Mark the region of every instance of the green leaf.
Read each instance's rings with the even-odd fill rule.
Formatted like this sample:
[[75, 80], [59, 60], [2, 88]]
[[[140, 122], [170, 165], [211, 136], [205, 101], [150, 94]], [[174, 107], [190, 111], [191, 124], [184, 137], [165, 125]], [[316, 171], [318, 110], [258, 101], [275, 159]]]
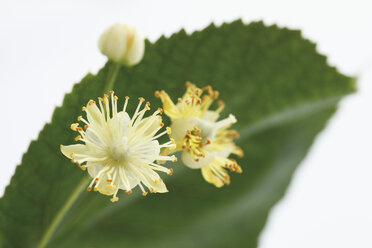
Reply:
[[[243, 168], [243, 175], [232, 174], [231, 185], [218, 189], [204, 181], [199, 170], [191, 170], [180, 164], [174, 166], [175, 175], [164, 178], [170, 192], [142, 197], [138, 189], [128, 196], [121, 192], [119, 203], [111, 203], [108, 197], [92, 192], [81, 191], [88, 179], [87, 173], [80, 170], [60, 153], [59, 144], [73, 144], [74, 133], [68, 128], [81, 112], [81, 108], [89, 99], [102, 96], [109, 69], [113, 64], [109, 63], [96, 75], [89, 74], [66, 95], [62, 107], [56, 108], [50, 124], [46, 124], [36, 141], [32, 141], [28, 150], [0, 201], [0, 244], [4, 247], [42, 247], [45, 243], [49, 247], [257, 247], [257, 238], [265, 223], [270, 208], [282, 197], [295, 169], [304, 157], [316, 136], [325, 126], [342, 96], [354, 91], [354, 79], [341, 75], [335, 68], [328, 66], [324, 56], [317, 54], [314, 44], [302, 38], [299, 31], [264, 26], [261, 22], [245, 25], [239, 21], [217, 27], [211, 25], [202, 31], [187, 35], [183, 30], [169, 38], [162, 37], [154, 44], [147, 42], [144, 61], [136, 67], [120, 69], [115, 85], [115, 92], [120, 98], [128, 95], [134, 99], [142, 96], [151, 101], [154, 110], [161, 102], [153, 97], [154, 90], [165, 89], [174, 100], [183, 93], [185, 81], [191, 81], [201, 87], [210, 84], [220, 92], [220, 98], [226, 102], [227, 108], [223, 114], [234, 113], [239, 121], [234, 127], [242, 134], [237, 143], [244, 149], [245, 157], [239, 161]], [[136, 105], [133, 100], [129, 106], [131, 112]]]

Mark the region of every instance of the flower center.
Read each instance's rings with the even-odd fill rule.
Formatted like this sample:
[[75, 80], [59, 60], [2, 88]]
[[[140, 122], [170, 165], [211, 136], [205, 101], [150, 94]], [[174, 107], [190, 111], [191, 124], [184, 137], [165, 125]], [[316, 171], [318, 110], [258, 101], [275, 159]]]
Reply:
[[188, 151], [194, 159], [194, 160], [198, 162], [200, 157], [205, 157], [206, 154], [203, 148], [203, 146], [207, 145], [211, 143], [211, 140], [208, 138], [206, 138], [204, 143], [203, 138], [201, 134], [201, 130], [196, 127], [195, 125], [195, 127], [186, 131], [186, 134], [183, 140], [182, 149], [184, 149]]
[[128, 142], [128, 138], [126, 137], [123, 138], [123, 139], [113, 142], [110, 148], [111, 155], [113, 159], [119, 162], [121, 162], [127, 160], [128, 160], [129, 154]]

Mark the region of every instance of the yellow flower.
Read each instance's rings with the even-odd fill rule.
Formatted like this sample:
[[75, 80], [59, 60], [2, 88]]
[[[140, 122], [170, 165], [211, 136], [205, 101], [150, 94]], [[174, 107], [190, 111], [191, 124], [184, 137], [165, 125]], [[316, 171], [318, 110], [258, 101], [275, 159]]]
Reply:
[[113, 195], [111, 202], [118, 201], [117, 194], [120, 188], [130, 195], [133, 188], [138, 185], [145, 196], [147, 193], [144, 186], [148, 188], [151, 193], [161, 193], [168, 192], [166, 187], [163, 181], [155, 171], [159, 171], [172, 174], [172, 170], [155, 163], [155, 161], [176, 161], [175, 156], [164, 156], [160, 155], [160, 150], [164, 148], [171, 148], [175, 146], [172, 140], [161, 145], [156, 139], [170, 132], [170, 127], [158, 134], [156, 133], [164, 126], [160, 115], [163, 109], [158, 109], [151, 116], [144, 118], [146, 111], [150, 110], [148, 101], [140, 111], [142, 103], [146, 100], [139, 98], [139, 103], [131, 119], [126, 111], [128, 103], [129, 97], [125, 97], [125, 102], [122, 111], [118, 111], [118, 97], [111, 91], [111, 98], [105, 94], [103, 98], [98, 98], [98, 107], [95, 101], [91, 100], [88, 103], [82, 110], [86, 112], [87, 120], [80, 116], [77, 119], [85, 124], [82, 128], [78, 123], [72, 123], [71, 129], [80, 133], [74, 140], [83, 142], [83, 144], [76, 144], [65, 146], [61, 145], [61, 150], [64, 155], [69, 158], [83, 170], [88, 170], [88, 172], [93, 179], [87, 189], [89, 192], [94, 185], [94, 190], [106, 195]]
[[[238, 133], [234, 130], [228, 129], [232, 124], [236, 122], [236, 118], [231, 113], [227, 118], [217, 121], [224, 106], [222, 101], [217, 102], [219, 107], [215, 110], [209, 110], [210, 106], [218, 98], [219, 92], [213, 90], [211, 85], [201, 89], [188, 82], [186, 85], [187, 89], [182, 98], [178, 98], [177, 105], [173, 102], [165, 91], [156, 91], [155, 96], [161, 99], [165, 114], [170, 116], [172, 132], [169, 136], [174, 139], [176, 144], [176, 148], [173, 152], [182, 151], [182, 160], [185, 165], [193, 169], [200, 169], [205, 180], [217, 187], [221, 187], [225, 184], [230, 184], [230, 178], [226, 169], [239, 173], [243, 172], [241, 168], [234, 159], [228, 157], [232, 154], [242, 157], [244, 152], [234, 143], [234, 139], [238, 137]], [[171, 153], [171, 149], [165, 149], [162, 154], [167, 154]]]

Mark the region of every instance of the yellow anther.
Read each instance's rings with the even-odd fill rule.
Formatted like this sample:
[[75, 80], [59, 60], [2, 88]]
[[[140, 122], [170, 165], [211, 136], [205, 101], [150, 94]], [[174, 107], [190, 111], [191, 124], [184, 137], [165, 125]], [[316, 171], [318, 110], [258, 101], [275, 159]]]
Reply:
[[159, 91], [155, 91], [155, 96], [156, 98], [160, 98], [160, 92]]
[[161, 122], [160, 125], [162, 128], [164, 125], [164, 123]]
[[171, 168], [170, 167], [168, 175], [173, 175], [173, 169]]
[[77, 141], [81, 139], [81, 136], [79, 134], [76, 138], [75, 136], [75, 141]]
[[77, 121], [81, 121], [82, 117], [83, 116], [78, 116], [77, 119]]
[[157, 180], [155, 180], [154, 183], [157, 184], [160, 182]]
[[109, 95], [113, 95], [114, 93], [114, 91], [112, 89], [109, 93], [111, 94]]
[[98, 96], [98, 100], [101, 102], [103, 102], [103, 98], [99, 97]]
[[88, 127], [90, 126], [86, 125], [84, 127], [85, 130], [89, 128]]
[[118, 97], [116, 96], [114, 96], [114, 100], [118, 100]]
[[92, 187], [87, 187], [87, 191], [91, 191], [92, 189]]
[[87, 167], [85, 166], [81, 166], [80, 168], [84, 171], [85, 171]]
[[84, 105], [82, 108], [82, 111], [86, 111], [86, 107]]
[[206, 86], [201, 90], [206, 91], [210, 94], [213, 92], [212, 88], [209, 84], [208, 86]]
[[150, 109], [149, 105], [146, 104], [145, 106], [146, 110], [150, 110]]
[[77, 131], [77, 129], [79, 125], [79, 123], [75, 123], [71, 124], [70, 128], [75, 131]]
[[172, 162], [177, 162], [178, 159], [177, 158], [175, 155], [172, 155], [171, 158], [172, 158]]
[[132, 193], [132, 190], [128, 190], [124, 192], [129, 195], [130, 194]]
[[163, 109], [159, 107], [158, 110], [161, 115], [163, 113]]
[[113, 180], [112, 179], [108, 179], [105, 181], [111, 183]]
[[149, 192], [144, 192], [143, 191], [142, 196], [146, 196], [148, 193]]
[[131, 98], [129, 96], [125, 96], [125, 99], [128, 100]]
[[98, 187], [95, 186], [93, 190], [96, 192], [98, 191]]
[[206, 101], [210, 99], [210, 96], [208, 95], [204, 95], [203, 94], [202, 101]]
[[112, 202], [116, 202], [120, 199], [118, 197], [114, 197], [109, 200]]
[[167, 133], [170, 134], [171, 134], [171, 128], [170, 127], [166, 127]]
[[146, 101], [145, 100], [143, 97], [139, 97], [138, 100], [142, 102]]

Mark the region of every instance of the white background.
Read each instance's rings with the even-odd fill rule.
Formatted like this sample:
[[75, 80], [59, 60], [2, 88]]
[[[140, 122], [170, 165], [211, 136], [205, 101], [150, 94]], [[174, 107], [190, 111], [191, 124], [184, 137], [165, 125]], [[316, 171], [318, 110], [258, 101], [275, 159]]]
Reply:
[[259, 1], [204, 1], [171, 1], [88, 0], [32, 1], [0, 0], [0, 89], [2, 102], [0, 128], [0, 196], [31, 140], [35, 138], [45, 123], [49, 121], [54, 107], [61, 104], [64, 94], [70, 91], [74, 82], [78, 82], [88, 72], [96, 72], [107, 61], [97, 50], [97, 40], [101, 32], [113, 23], [122, 22], [137, 26], [144, 36], [154, 41], [162, 34], [169, 35], [183, 27], [189, 32], [203, 28], [213, 21], [218, 24], [241, 18], [247, 23], [253, 20], [263, 20], [267, 24], [274, 24], [303, 30], [304, 36], [317, 43], [319, 52], [328, 56], [330, 64], [337, 66], [342, 73], [359, 76], [359, 92], [345, 99], [324, 132], [319, 135], [311, 151], [296, 173], [286, 196], [272, 211], [267, 225], [260, 239], [260, 248], [285, 248], [372, 247], [372, 171], [371, 167], [372, 139], [372, 84], [372, 7], [368, 0], [338, 1], [323, 0], [301, 1]]

